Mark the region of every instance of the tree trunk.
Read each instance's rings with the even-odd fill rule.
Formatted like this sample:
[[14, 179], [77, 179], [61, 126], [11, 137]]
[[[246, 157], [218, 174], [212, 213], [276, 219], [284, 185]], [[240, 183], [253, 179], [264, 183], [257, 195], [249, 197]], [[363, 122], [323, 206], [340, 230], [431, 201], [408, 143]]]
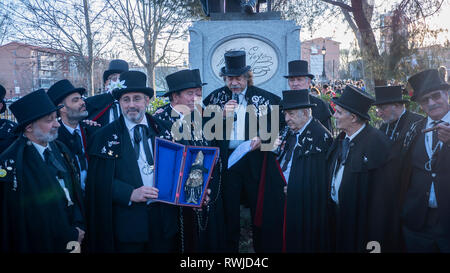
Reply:
[[83, 0], [84, 15], [85, 19], [86, 30], [86, 34], [88, 54], [87, 68], [88, 74], [88, 92], [89, 96], [91, 96], [95, 94], [94, 89], [94, 67], [93, 46], [93, 40], [90, 21], [88, 0]]

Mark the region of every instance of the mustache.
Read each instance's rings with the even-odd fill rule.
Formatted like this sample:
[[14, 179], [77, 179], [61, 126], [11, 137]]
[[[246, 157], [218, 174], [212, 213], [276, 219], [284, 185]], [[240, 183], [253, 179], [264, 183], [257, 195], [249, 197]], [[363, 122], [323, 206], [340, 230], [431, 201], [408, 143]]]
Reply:
[[429, 111], [432, 111], [436, 109], [440, 108], [440, 105], [434, 105], [429, 107]]
[[132, 108], [128, 108], [126, 112], [126, 113], [133, 112], [131, 111], [139, 112], [139, 109], [134, 107], [130, 107]]
[[239, 85], [231, 85], [230, 88], [233, 88], [231, 89], [236, 88], [241, 88], [241, 86]]

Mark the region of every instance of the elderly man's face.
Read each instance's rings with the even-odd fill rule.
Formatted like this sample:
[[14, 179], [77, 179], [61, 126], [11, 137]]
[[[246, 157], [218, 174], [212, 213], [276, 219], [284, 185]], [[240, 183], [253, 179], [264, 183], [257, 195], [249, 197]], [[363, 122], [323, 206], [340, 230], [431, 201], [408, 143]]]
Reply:
[[58, 121], [56, 112], [54, 112], [37, 120], [28, 126], [25, 131], [32, 135], [32, 137], [42, 143], [47, 143], [55, 140], [58, 136], [58, 129], [60, 125]]
[[225, 79], [226, 84], [229, 89], [234, 93], [241, 93], [247, 86], [247, 81], [248, 81], [244, 74], [239, 76], [226, 76]]
[[447, 113], [450, 109], [448, 92], [443, 90], [439, 90], [427, 94], [419, 98], [418, 101], [422, 109], [434, 120], [439, 120], [443, 118]]
[[68, 119], [72, 120], [76, 120], [80, 121], [88, 116], [88, 113], [86, 109], [86, 105], [83, 99], [79, 93], [73, 93], [71, 94], [65, 98], [63, 102], [64, 106], [60, 111], [61, 113], [65, 113], [66, 114]]
[[352, 122], [353, 117], [351, 113], [346, 110], [338, 105], [336, 105], [335, 108], [336, 110], [333, 116], [335, 117], [336, 123], [336, 128], [339, 129], [344, 130], [349, 130], [347, 129], [351, 128]]
[[288, 84], [291, 90], [296, 90], [309, 89], [310, 83], [311, 83], [311, 79], [308, 77], [303, 77], [297, 76], [299, 77], [289, 77], [288, 80]]
[[381, 105], [377, 105], [376, 108], [377, 116], [381, 118], [382, 119], [384, 123], [390, 123], [398, 119], [399, 117], [399, 115], [397, 115], [396, 108], [396, 104], [385, 104]]
[[179, 93], [174, 93], [173, 96], [173, 102], [174, 106], [179, 105], [183, 105], [187, 106], [192, 112], [194, 109], [195, 102], [199, 100], [201, 101], [202, 95], [202, 88], [200, 87], [198, 88], [192, 88], [184, 90]]
[[285, 119], [286, 123], [289, 127], [291, 130], [296, 131], [300, 130], [302, 127], [306, 118], [306, 116], [304, 113], [303, 109], [293, 109], [291, 110], [285, 110]]
[[119, 99], [119, 103], [121, 107], [122, 112], [125, 118], [134, 123], [140, 123], [144, 117], [146, 108], [149, 104], [149, 97], [140, 92], [129, 92], [131, 93], [126, 93]]

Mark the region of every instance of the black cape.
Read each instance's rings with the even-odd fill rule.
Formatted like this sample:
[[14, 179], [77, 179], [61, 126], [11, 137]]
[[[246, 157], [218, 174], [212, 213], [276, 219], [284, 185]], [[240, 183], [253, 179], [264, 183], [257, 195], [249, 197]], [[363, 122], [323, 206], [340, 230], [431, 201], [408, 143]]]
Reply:
[[327, 175], [326, 155], [332, 143], [332, 138], [328, 131], [317, 120], [313, 119], [304, 130], [299, 137], [298, 145], [294, 151], [293, 160], [289, 177], [287, 192], [287, 203], [285, 236], [286, 248], [286, 252], [324, 252], [329, 251], [328, 224], [327, 213], [327, 190], [328, 186]]
[[54, 153], [57, 159], [65, 165], [67, 171], [64, 175], [64, 181], [74, 205], [68, 207], [68, 202], [62, 189], [55, 177], [53, 177], [38, 152], [28, 140], [22, 136], [17, 139], [0, 157], [2, 163], [0, 168], [6, 171], [6, 176], [0, 178], [1, 207], [0, 244], [2, 252], [28, 252], [32, 253], [41, 252], [51, 253], [58, 252], [67, 252], [67, 242], [78, 240], [78, 232], [75, 227], [79, 227], [85, 230], [84, 223], [84, 209], [81, 197], [81, 191], [73, 164], [70, 160], [69, 153], [62, 143], [57, 141], [49, 143], [53, 151], [60, 151]]
[[17, 137], [13, 132], [13, 130], [17, 124], [16, 123], [6, 119], [0, 119], [0, 154], [4, 151], [15, 141]]
[[[137, 168], [137, 162], [132, 160], [127, 160], [127, 155], [134, 159], [134, 153], [129, 138], [126, 140], [124, 134], [127, 130], [122, 115], [120, 118], [97, 131], [89, 148], [89, 166], [86, 184], [87, 221], [88, 227], [87, 238], [88, 248], [89, 252], [114, 252], [116, 243], [116, 230], [120, 224], [113, 213], [112, 187], [116, 172], [130, 172], [130, 186], [136, 188], [140, 186], [132, 183], [142, 183], [139, 172], [131, 168]], [[165, 231], [167, 236], [174, 236], [178, 233], [177, 219], [178, 209], [174, 206], [161, 206], [165, 211], [161, 212], [166, 220], [160, 224]], [[149, 124], [158, 137], [171, 140], [170, 126], [167, 122], [152, 118], [151, 116], [147, 115], [147, 120]], [[143, 234], [135, 234], [129, 232], [124, 235], [130, 238], [138, 238], [133, 240], [140, 240]], [[128, 223], [122, 223], [123, 227], [118, 231], [123, 233]], [[141, 232], [147, 232], [141, 227], [135, 227]], [[139, 222], [139, 219], [130, 219], [130, 221]], [[153, 142], [155, 136], [151, 136]], [[160, 239], [164, 242], [164, 237]], [[115, 216], [119, 218], [120, 214]]]
[[[221, 160], [219, 156], [219, 160], [214, 168], [212, 176], [208, 186], [211, 191], [209, 205], [200, 211], [183, 207], [183, 214], [185, 222], [185, 252], [225, 252], [225, 228], [222, 195], [222, 184], [221, 173], [223, 168]], [[172, 109], [169, 103], [159, 108], [161, 109], [152, 116], [173, 123], [179, 121], [179, 116], [172, 117]], [[201, 138], [195, 138], [191, 129], [191, 139], [188, 144], [194, 146], [212, 146], [212, 142], [205, 140], [203, 133]], [[193, 114], [190, 115], [192, 124], [195, 122]]]
[[[389, 238], [392, 238], [393, 227], [391, 222], [395, 205], [395, 197], [393, 177], [388, 168], [388, 155], [390, 147], [389, 141], [383, 133], [367, 124], [365, 128], [350, 142], [350, 147], [341, 184], [338, 195], [339, 201], [339, 207], [338, 214], [331, 219], [331, 227], [332, 243], [337, 252], [369, 252], [366, 245], [371, 241], [376, 241], [380, 243], [382, 252], [392, 248]], [[328, 197], [330, 204], [335, 202], [331, 199], [331, 186], [334, 167], [341, 147], [340, 143], [345, 136], [343, 131], [333, 143], [328, 156], [328, 170], [329, 178]], [[335, 211], [330, 206], [330, 211]]]

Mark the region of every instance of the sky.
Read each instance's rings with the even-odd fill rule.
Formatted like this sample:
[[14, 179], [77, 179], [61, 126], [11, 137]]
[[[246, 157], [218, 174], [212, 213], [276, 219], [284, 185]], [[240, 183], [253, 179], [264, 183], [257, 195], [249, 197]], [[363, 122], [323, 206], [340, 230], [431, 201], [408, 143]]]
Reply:
[[[340, 49], [349, 49], [354, 41], [355, 37], [352, 30], [348, 28], [348, 24], [339, 19], [335, 18], [330, 18], [330, 19], [321, 24], [317, 30], [313, 33], [309, 32], [306, 27], [301, 29], [300, 37], [301, 41], [308, 40], [320, 37], [330, 37], [334, 40], [340, 42]], [[426, 19], [427, 23], [434, 28], [443, 28], [450, 29], [450, 0], [445, 0], [438, 15], [435, 15]], [[379, 10], [383, 11], [384, 9], [390, 10], [390, 6], [395, 1], [388, 1], [376, 0], [376, 5], [379, 5]], [[446, 39], [450, 39], [449, 31], [440, 34], [437, 39], [439, 43], [444, 43]], [[375, 38], [379, 38], [379, 34], [378, 36]]]

